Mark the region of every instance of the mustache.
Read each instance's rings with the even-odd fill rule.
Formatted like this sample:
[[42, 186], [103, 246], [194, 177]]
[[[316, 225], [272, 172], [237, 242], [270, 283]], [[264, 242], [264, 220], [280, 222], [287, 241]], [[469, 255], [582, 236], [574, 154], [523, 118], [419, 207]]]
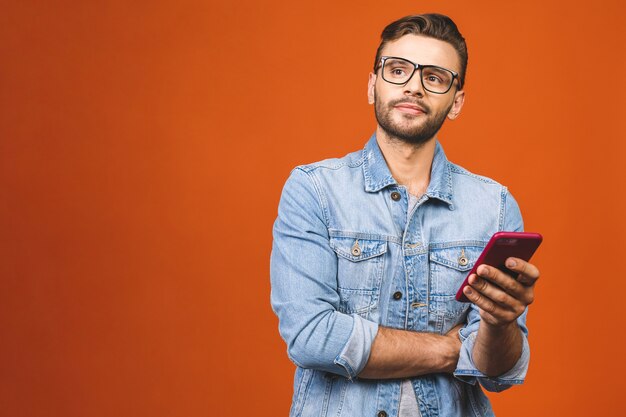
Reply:
[[409, 104], [414, 105], [418, 107], [426, 113], [430, 113], [430, 109], [429, 106], [422, 102], [418, 100], [402, 99], [396, 99], [398, 100], [393, 100], [389, 102], [389, 107], [395, 107], [396, 105], [403, 104]]

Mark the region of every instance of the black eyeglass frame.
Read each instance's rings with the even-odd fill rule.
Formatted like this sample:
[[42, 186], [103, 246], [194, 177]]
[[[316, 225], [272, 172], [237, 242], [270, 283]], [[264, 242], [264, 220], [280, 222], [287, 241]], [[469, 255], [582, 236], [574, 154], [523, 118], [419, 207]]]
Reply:
[[[434, 65], [427, 65], [417, 64], [405, 58], [392, 56], [382, 56], [380, 59], [380, 63], [379, 68], [381, 71], [381, 76], [384, 81], [396, 85], [403, 85], [407, 84], [418, 70], [422, 70], [425, 68], [434, 68], [449, 72], [453, 76], [449, 86], [444, 92], [439, 92], [433, 91], [429, 89], [424, 85], [424, 80], [420, 75], [420, 81], [423, 88], [427, 91], [434, 94], [445, 94], [449, 92], [452, 87], [454, 83], [454, 79], [458, 79], [459, 89], [460, 87], [460, 83], [459, 74], [456, 72], [446, 68]], [[402, 82], [396, 82], [390, 81], [385, 78], [383, 68], [384, 70], [385, 62], [389, 59], [398, 59], [409, 63], [414, 66], [413, 72], [406, 81]]]

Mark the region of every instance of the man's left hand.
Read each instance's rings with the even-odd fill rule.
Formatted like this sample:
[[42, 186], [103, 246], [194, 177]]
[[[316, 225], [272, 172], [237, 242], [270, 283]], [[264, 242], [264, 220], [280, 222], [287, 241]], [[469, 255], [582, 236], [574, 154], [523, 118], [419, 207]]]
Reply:
[[534, 286], [539, 276], [539, 270], [533, 265], [518, 258], [511, 257], [506, 260], [505, 266], [517, 276], [514, 277], [494, 267], [486, 265], [480, 265], [477, 270], [477, 274], [472, 274], [469, 279], [469, 286], [465, 287], [464, 293], [470, 301], [480, 308], [481, 319], [492, 326], [501, 327], [509, 325], [517, 319], [534, 300]]

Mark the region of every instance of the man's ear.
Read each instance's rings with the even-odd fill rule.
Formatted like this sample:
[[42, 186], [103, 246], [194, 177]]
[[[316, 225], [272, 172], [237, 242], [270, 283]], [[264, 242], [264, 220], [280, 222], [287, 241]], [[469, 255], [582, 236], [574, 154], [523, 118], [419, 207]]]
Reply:
[[374, 104], [375, 100], [375, 87], [376, 77], [377, 77], [375, 73], [370, 72], [369, 74], [368, 85], [368, 103], [370, 104]]
[[459, 115], [460, 113], [464, 103], [464, 99], [465, 95], [464, 90], [460, 90], [455, 92], [455, 95], [453, 104], [450, 110], [447, 115], [448, 119], [452, 120], [456, 119]]

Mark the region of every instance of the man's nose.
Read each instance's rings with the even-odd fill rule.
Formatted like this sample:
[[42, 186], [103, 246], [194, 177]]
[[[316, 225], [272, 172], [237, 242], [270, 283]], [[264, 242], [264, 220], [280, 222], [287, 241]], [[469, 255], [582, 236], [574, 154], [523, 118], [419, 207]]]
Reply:
[[424, 91], [423, 86], [421, 82], [421, 69], [416, 69], [413, 74], [409, 81], [405, 84], [404, 88], [406, 94], [416, 95], [420, 97], [424, 95]]

